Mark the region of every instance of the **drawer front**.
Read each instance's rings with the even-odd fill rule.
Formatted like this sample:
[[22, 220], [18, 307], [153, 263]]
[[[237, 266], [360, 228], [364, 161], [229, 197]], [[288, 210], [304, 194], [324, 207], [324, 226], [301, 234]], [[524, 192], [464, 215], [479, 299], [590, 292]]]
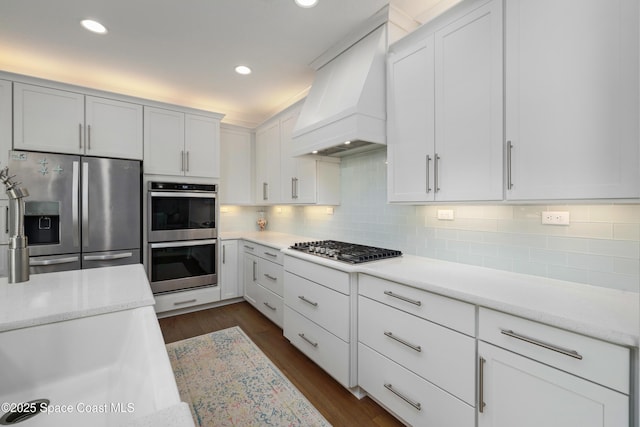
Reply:
[[158, 313], [190, 307], [215, 302], [220, 300], [220, 287], [216, 285], [217, 286], [207, 287], [185, 291], [158, 295], [154, 296], [155, 300], [155, 311]]
[[246, 291], [246, 299], [257, 309], [275, 324], [281, 328], [283, 327], [283, 319], [284, 315], [283, 310], [284, 304], [282, 298], [258, 284], [254, 283], [248, 283]]
[[283, 269], [282, 265], [259, 258], [258, 263], [257, 282], [276, 294], [283, 297], [284, 282], [283, 277]]
[[614, 389], [629, 395], [630, 379], [630, 349], [557, 328], [485, 308], [480, 308], [479, 317], [479, 339], [557, 368]]
[[350, 314], [349, 303], [350, 297], [318, 284], [293, 274], [285, 271], [285, 304], [309, 319], [318, 324], [343, 340], [349, 342], [350, 332], [349, 334]]
[[349, 354], [349, 344], [340, 339], [304, 317], [291, 308], [285, 306], [284, 327], [284, 336], [296, 347], [345, 387], [349, 388], [358, 384], [351, 384], [349, 376], [350, 371]]
[[325, 286], [343, 294], [350, 294], [350, 281], [349, 274], [342, 271], [323, 266], [315, 263], [306, 261], [290, 256], [286, 256], [284, 263], [285, 270], [302, 277]]
[[361, 296], [359, 296], [359, 341], [374, 349], [378, 352], [473, 406], [475, 405], [475, 377], [476, 362], [475, 339]]
[[358, 343], [358, 370], [359, 386], [407, 424], [414, 426], [460, 427], [473, 427], [475, 423], [475, 409], [462, 401], [440, 389], [361, 343]]
[[280, 250], [276, 248], [272, 248], [268, 246], [245, 240], [243, 241], [242, 248], [245, 253], [250, 253], [260, 257], [282, 265], [283, 263], [283, 254]]
[[475, 306], [470, 304], [424, 291], [394, 282], [367, 275], [361, 274], [359, 278], [359, 293], [370, 298], [447, 327], [471, 336], [475, 336]]
[[261, 245], [248, 241], [243, 241], [242, 244], [242, 248], [245, 253], [250, 253], [256, 255], [259, 253], [260, 247]]

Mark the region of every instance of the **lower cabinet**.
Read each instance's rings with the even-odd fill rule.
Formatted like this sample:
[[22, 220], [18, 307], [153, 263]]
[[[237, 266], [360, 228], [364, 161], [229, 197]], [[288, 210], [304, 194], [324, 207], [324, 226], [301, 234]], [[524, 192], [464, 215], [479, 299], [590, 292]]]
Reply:
[[163, 317], [175, 314], [179, 314], [181, 310], [184, 312], [190, 308], [212, 303], [216, 302], [220, 300], [220, 285], [215, 285], [191, 290], [155, 295], [155, 310], [159, 317]]
[[221, 240], [220, 269], [219, 282], [221, 290], [221, 300], [239, 297], [243, 296], [243, 283], [240, 279], [240, 275], [238, 259], [238, 240]]
[[243, 243], [243, 253], [244, 285], [245, 299], [274, 323], [282, 329], [284, 316], [283, 311], [283, 268], [279, 250], [253, 243]]

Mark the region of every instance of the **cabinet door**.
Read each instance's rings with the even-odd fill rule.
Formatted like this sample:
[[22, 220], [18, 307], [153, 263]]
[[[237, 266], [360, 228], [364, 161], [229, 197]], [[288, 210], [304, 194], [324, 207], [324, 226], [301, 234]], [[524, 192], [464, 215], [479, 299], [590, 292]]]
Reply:
[[501, 1], [494, 0], [435, 32], [435, 113], [436, 147], [434, 155], [434, 177], [435, 199], [441, 201], [490, 200], [503, 200], [502, 128], [503, 124], [502, 99], [502, 12]]
[[258, 258], [253, 255], [244, 253], [243, 258], [243, 265], [244, 287], [245, 296], [255, 300], [255, 295], [251, 294], [258, 282], [257, 280]]
[[640, 196], [640, 170], [638, 119], [639, 115], [639, 71], [638, 2], [634, 0], [508, 0], [506, 4], [506, 138], [513, 148], [507, 152], [511, 175], [507, 187], [507, 198], [513, 200], [544, 199], [623, 198]]
[[222, 127], [220, 131], [220, 173], [219, 199], [221, 204], [238, 205], [249, 205], [254, 203], [253, 192], [253, 153], [251, 137], [251, 132], [248, 130]]
[[434, 122], [434, 44], [433, 35], [407, 51], [389, 53], [388, 65], [388, 200], [392, 202], [425, 201], [433, 200], [434, 186], [432, 175], [435, 131]]
[[84, 95], [76, 93], [14, 82], [14, 149], [54, 152], [59, 153], [82, 154], [84, 150]]
[[280, 168], [281, 164], [280, 157], [280, 127], [279, 122], [277, 120], [256, 131], [256, 202], [259, 204], [264, 203], [269, 204], [278, 203], [281, 197], [280, 192]]
[[219, 164], [220, 155], [219, 136], [220, 132], [219, 125], [219, 120], [203, 116], [185, 114], [185, 175], [188, 176], [212, 178], [220, 178], [220, 172]]
[[229, 240], [227, 241], [222, 241], [221, 261], [221, 300], [243, 296], [244, 285], [239, 281], [238, 247], [238, 240]]
[[[8, 153], [11, 149], [12, 145], [11, 137], [12, 139], [12, 84], [10, 81], [0, 80], [0, 168], [5, 168], [8, 164]], [[6, 199], [7, 197], [5, 191], [0, 191], [0, 199]]]
[[86, 114], [86, 146], [85, 153], [88, 155], [121, 158], [143, 160], [143, 110], [141, 105], [98, 97], [87, 96], [85, 100]]
[[184, 172], [185, 157], [184, 142], [184, 136], [185, 122], [184, 113], [152, 107], [144, 106], [144, 172], [148, 174], [175, 175], [182, 176]]
[[281, 189], [281, 199], [283, 203], [302, 204], [316, 203], [316, 160], [309, 157], [293, 157], [293, 144], [292, 133], [299, 114], [299, 109], [281, 118], [280, 123], [282, 188]]
[[629, 397], [599, 385], [483, 342], [479, 342], [478, 351], [481, 360], [479, 400], [478, 406], [485, 405], [478, 415], [478, 427], [612, 427], [629, 426]]

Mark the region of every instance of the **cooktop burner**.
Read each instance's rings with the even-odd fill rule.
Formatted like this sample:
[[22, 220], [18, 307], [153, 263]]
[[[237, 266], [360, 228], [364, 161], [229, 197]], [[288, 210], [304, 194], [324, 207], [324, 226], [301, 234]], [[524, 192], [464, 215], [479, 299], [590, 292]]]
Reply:
[[352, 264], [356, 264], [389, 258], [398, 257], [402, 255], [401, 251], [394, 250], [348, 243], [331, 240], [323, 240], [325, 241], [302, 242], [293, 244], [290, 248], [298, 251]]

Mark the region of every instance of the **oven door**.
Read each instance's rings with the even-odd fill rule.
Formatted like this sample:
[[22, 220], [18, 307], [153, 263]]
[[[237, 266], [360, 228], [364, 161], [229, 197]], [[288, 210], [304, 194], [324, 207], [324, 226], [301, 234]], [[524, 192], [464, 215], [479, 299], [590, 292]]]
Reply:
[[149, 274], [152, 290], [154, 294], [188, 289], [197, 287], [217, 285], [217, 250], [216, 239], [206, 239], [204, 240], [149, 243]]
[[217, 238], [216, 223], [216, 193], [208, 192], [204, 193], [163, 191], [150, 191], [149, 196], [149, 216], [148, 221], [149, 227], [148, 242], [159, 242], [175, 240], [208, 239]]

